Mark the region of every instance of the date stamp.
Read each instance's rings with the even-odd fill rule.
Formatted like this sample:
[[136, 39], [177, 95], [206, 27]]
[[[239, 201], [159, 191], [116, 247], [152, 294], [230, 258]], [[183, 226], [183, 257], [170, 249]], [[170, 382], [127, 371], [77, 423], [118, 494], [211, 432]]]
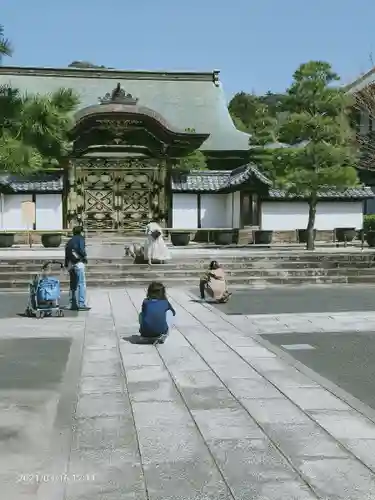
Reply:
[[95, 482], [96, 478], [95, 474], [65, 474], [67, 473], [59, 474], [50, 474], [27, 473], [23, 474], [18, 474], [16, 483], [36, 483], [59, 482], [65, 483], [76, 482]]

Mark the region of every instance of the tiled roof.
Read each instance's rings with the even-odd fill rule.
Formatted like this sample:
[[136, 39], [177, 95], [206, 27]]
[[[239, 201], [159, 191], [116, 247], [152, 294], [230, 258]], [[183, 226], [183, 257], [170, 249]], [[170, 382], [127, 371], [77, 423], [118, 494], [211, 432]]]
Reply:
[[[318, 192], [318, 199], [355, 199], [359, 200], [364, 199], [374, 198], [374, 194], [371, 188], [366, 186], [360, 186], [356, 188], [350, 188], [343, 191], [338, 190], [334, 189], [328, 189], [324, 191]], [[269, 197], [272, 199], [303, 199], [304, 196], [296, 194], [287, 194], [281, 190], [275, 189], [269, 189]]]
[[[238, 168], [232, 171], [194, 171], [184, 174], [175, 174], [172, 179], [171, 187], [173, 192], [221, 192], [227, 190], [235, 190], [248, 181], [255, 180], [259, 181], [268, 187], [268, 195], [270, 199], [303, 199], [304, 195], [292, 194], [287, 194], [281, 190], [272, 188], [272, 182], [253, 165], [249, 164]], [[329, 188], [318, 193], [319, 199], [365, 199], [374, 198], [374, 194], [371, 188], [366, 186], [360, 186], [355, 188], [350, 188], [342, 191]]]
[[247, 151], [249, 147], [249, 135], [236, 129], [229, 114], [225, 95], [221, 85], [214, 73], [151, 72], [143, 71], [136, 72], [100, 69], [88, 70], [73, 68], [58, 69], [54, 68], [22, 68], [1, 66], [0, 71], [0, 85], [9, 84], [23, 92], [44, 94], [53, 92], [61, 87], [73, 89], [80, 97], [80, 109], [100, 103], [98, 99], [110, 92], [120, 83], [121, 88], [138, 100], [138, 104], [149, 108], [160, 114], [175, 129], [193, 129], [196, 133], [211, 134], [199, 149], [209, 151]]
[[254, 165], [246, 165], [231, 171], [192, 171], [188, 173], [175, 174], [172, 178], [172, 184], [171, 182], [172, 191], [187, 192], [216, 192], [226, 190], [242, 184], [253, 178], [257, 179], [264, 184], [270, 185], [269, 179], [262, 174]]
[[18, 193], [27, 192], [63, 192], [63, 178], [61, 174], [51, 174], [28, 176], [18, 176], [6, 174], [0, 174], [0, 185], [13, 191]]
[[224, 171], [192, 171], [188, 173], [174, 174], [171, 183], [172, 191], [188, 192], [199, 191], [219, 191], [225, 186], [228, 180], [228, 172]]
[[234, 187], [242, 184], [254, 178], [267, 185], [271, 186], [271, 181], [263, 174], [260, 171], [256, 166], [250, 164], [240, 167], [239, 167], [230, 172], [230, 178], [228, 187]]

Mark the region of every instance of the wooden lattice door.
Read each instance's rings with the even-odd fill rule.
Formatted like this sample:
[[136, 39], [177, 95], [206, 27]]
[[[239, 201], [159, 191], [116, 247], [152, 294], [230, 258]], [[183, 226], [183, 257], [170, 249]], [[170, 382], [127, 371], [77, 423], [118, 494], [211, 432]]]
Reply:
[[152, 216], [151, 197], [153, 176], [152, 175], [153, 171], [146, 170], [142, 171], [129, 169], [119, 173], [116, 184], [117, 214], [117, 223], [119, 228], [136, 230], [144, 227], [149, 221]]
[[152, 203], [155, 175], [155, 169], [148, 168], [137, 162], [116, 162], [81, 161], [75, 172], [75, 190], [82, 202], [81, 207], [77, 206], [77, 210], [84, 225], [88, 230], [138, 230], [143, 229], [153, 215]]

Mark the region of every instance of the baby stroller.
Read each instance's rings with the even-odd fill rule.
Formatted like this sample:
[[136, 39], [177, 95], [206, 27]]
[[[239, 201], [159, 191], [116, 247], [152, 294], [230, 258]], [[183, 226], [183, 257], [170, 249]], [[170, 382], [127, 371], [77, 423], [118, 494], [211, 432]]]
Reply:
[[29, 317], [35, 317], [39, 319], [50, 316], [64, 317], [64, 312], [60, 306], [60, 295], [61, 297], [60, 283], [59, 279], [51, 276], [52, 271], [52, 267], [54, 264], [58, 265], [62, 270], [64, 266], [59, 261], [48, 261], [43, 264], [41, 274], [36, 274], [29, 285], [29, 292], [28, 303], [24, 314]]

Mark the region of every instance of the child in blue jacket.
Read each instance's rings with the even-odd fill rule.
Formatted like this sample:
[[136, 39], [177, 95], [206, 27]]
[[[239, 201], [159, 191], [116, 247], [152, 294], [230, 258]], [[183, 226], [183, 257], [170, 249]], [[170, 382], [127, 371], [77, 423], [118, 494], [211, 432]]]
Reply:
[[164, 342], [168, 334], [167, 311], [171, 311], [174, 317], [176, 313], [166, 296], [165, 286], [161, 283], [157, 282], [152, 282], [148, 288], [147, 295], [142, 304], [141, 312], [139, 316], [140, 328], [139, 332], [143, 343], [164, 343]]

